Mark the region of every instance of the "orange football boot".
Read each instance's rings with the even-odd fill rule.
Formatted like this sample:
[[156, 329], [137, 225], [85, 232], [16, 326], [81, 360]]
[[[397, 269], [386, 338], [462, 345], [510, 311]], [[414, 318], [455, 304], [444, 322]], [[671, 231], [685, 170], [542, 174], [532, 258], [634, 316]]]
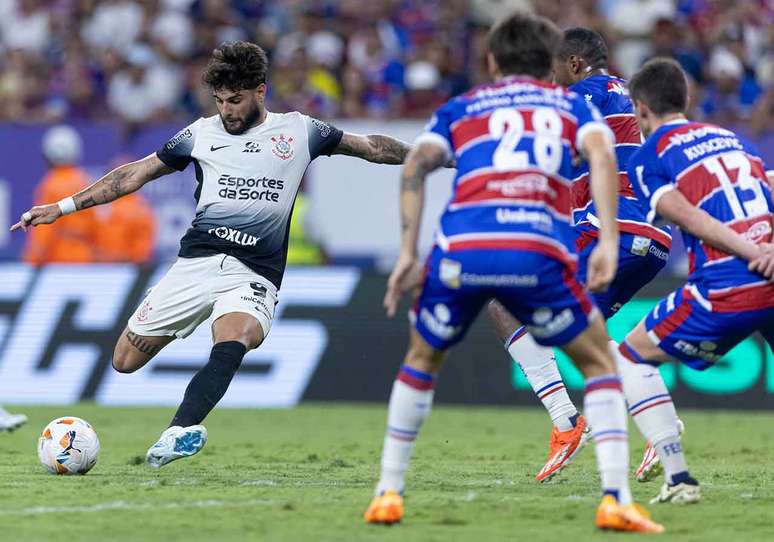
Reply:
[[596, 516], [596, 525], [599, 529], [643, 533], [660, 534], [664, 532], [663, 526], [651, 520], [648, 512], [638, 504], [622, 505], [611, 495], [605, 495], [598, 508]]
[[549, 480], [559, 473], [562, 469], [572, 463], [573, 460], [590, 438], [590, 432], [585, 419], [582, 415], [578, 417], [576, 427], [568, 431], [561, 432], [554, 426], [551, 434], [549, 456], [547, 462], [535, 477], [538, 482], [545, 482]]
[[393, 490], [387, 490], [381, 495], [375, 496], [363, 517], [367, 523], [380, 524], [391, 524], [401, 522], [404, 512], [403, 497]]

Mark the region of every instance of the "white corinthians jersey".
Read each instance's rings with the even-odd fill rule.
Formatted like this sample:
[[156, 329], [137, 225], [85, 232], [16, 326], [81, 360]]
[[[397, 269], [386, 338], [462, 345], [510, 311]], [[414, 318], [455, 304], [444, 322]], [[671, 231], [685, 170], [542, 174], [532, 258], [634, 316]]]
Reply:
[[202, 257], [220, 253], [232, 255], [279, 287], [285, 267], [291, 213], [300, 182], [310, 162], [319, 155], [330, 155], [341, 139], [343, 132], [334, 127], [296, 112], [281, 114], [268, 112], [265, 121], [240, 135], [231, 135], [224, 129], [219, 115], [199, 119], [169, 140], [156, 154], [169, 167], [182, 171], [193, 161], [198, 184], [195, 194], [197, 202], [196, 214], [191, 227], [182, 239], [179, 256], [186, 258]]

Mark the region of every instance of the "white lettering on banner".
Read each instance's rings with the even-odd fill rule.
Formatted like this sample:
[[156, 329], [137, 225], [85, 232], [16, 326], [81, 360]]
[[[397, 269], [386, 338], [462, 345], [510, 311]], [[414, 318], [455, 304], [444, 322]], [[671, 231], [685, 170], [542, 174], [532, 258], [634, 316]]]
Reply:
[[[0, 359], [0, 397], [5, 401], [17, 403], [38, 403], [61, 404], [77, 401], [100, 358], [100, 348], [93, 343], [67, 344], [59, 348], [54, 354], [49, 367], [40, 369], [39, 365], [61, 321], [67, 303], [75, 302], [77, 306], [70, 325], [80, 332], [114, 330], [137, 274], [137, 268], [129, 265], [80, 266], [52, 265], [39, 272], [33, 288], [24, 298], [24, 290], [19, 290], [17, 299], [25, 298], [9, 332]], [[20, 271], [17, 266], [1, 266], [3, 277], [16, 275], [16, 284], [22, 284], [26, 273], [32, 274], [32, 270]], [[0, 287], [0, 292], [5, 291], [5, 287]]]
[[[281, 314], [285, 308], [293, 305], [339, 307], [348, 303], [360, 278], [359, 270], [347, 268], [287, 269], [279, 296], [280, 302], [276, 307], [274, 324], [268, 338], [259, 348], [248, 353], [245, 358], [241, 370], [234, 379], [219, 406], [230, 407], [290, 407], [299, 402], [328, 344], [328, 333], [320, 322], [308, 320], [281, 320]], [[212, 345], [210, 323], [206, 321], [189, 338], [172, 342], [143, 368], [135, 373], [127, 375], [110, 371], [96, 394], [96, 401], [101, 404], [118, 405], [177, 405], [182, 398], [185, 389], [195, 371], [204, 364]], [[256, 364], [270, 365], [269, 371], [257, 374], [243, 369]], [[161, 371], [160, 366], [191, 367], [191, 372]], [[160, 270], [151, 284], [156, 284], [165, 270]]]

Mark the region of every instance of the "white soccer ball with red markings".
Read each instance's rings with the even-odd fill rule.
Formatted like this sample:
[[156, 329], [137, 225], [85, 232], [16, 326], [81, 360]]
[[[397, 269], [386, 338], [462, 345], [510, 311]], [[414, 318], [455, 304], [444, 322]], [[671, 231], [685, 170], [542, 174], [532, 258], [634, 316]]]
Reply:
[[38, 454], [40, 462], [49, 473], [62, 475], [71, 474], [84, 474], [93, 468], [97, 461], [100, 449], [100, 444], [96, 433], [90, 424], [84, 420], [76, 417], [70, 416], [56, 419], [49, 423], [43, 431], [38, 443]]

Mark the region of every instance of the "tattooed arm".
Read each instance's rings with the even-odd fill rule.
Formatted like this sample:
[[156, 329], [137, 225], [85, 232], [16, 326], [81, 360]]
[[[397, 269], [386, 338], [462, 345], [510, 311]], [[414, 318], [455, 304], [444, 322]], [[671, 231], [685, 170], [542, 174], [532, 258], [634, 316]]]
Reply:
[[400, 206], [401, 210], [401, 247], [399, 259], [390, 277], [384, 303], [388, 316], [394, 316], [400, 298], [404, 292], [415, 286], [422, 267], [417, 258], [417, 246], [424, 202], [424, 186], [426, 176], [443, 165], [447, 160], [445, 149], [431, 143], [422, 143], [413, 148], [408, 155], [401, 174]]
[[402, 164], [411, 148], [409, 144], [386, 135], [359, 135], [344, 132], [340, 142], [330, 154], [339, 154], [358, 157], [371, 162], [385, 164]]
[[[107, 174], [90, 186], [72, 196], [76, 211], [86, 209], [93, 206], [107, 203], [127, 194], [134, 192], [150, 181], [176, 171], [166, 165], [154, 153], [143, 159], [120, 166]], [[51, 204], [33, 207], [23, 215], [20, 221], [11, 227], [11, 231], [21, 228], [43, 224], [50, 224], [62, 216], [62, 212], [57, 202]]]

